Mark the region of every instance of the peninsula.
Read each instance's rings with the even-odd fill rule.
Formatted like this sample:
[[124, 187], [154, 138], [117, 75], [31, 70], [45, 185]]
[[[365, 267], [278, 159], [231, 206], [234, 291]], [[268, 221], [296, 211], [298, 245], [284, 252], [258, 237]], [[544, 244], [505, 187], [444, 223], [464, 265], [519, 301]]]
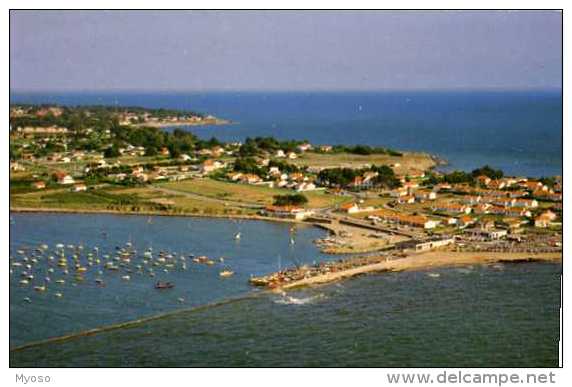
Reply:
[[[215, 138], [204, 140], [178, 127], [171, 131], [162, 130], [166, 126], [209, 125], [229, 122], [202, 113], [137, 107], [28, 105], [12, 105], [10, 109], [10, 211], [48, 211], [246, 218], [314, 225], [329, 230], [329, 236], [315, 241], [325, 253], [362, 255], [332, 264], [294, 268], [251, 280], [253, 284], [279, 288], [322, 281], [317, 279], [341, 278], [365, 272], [399, 268], [415, 254], [437, 251], [451, 262], [475, 262], [476, 256], [486, 259], [499, 254], [522, 259], [545, 254], [561, 256], [562, 221], [562, 179], [558, 176], [538, 178], [504, 175], [503, 171], [486, 166], [470, 171], [439, 172], [434, 169], [439, 161], [434, 155], [416, 152], [404, 152], [374, 145], [314, 144], [304, 140], [281, 140], [270, 137], [246, 138], [244, 142], [222, 142]], [[408, 259], [395, 266], [395, 259]], [[292, 241], [297, 230], [292, 227]]]

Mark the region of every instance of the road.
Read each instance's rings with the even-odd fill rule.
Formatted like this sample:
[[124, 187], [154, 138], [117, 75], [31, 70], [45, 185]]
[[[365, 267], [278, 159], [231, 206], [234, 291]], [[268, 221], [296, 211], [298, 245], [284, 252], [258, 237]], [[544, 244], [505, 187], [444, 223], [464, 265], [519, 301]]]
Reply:
[[185, 191], [178, 190], [150, 185], [150, 188], [156, 191], [168, 194], [177, 195], [181, 195], [190, 198], [205, 201], [213, 202], [222, 204], [226, 206], [232, 206], [241, 208], [254, 209], [261, 209], [266, 206], [258, 204], [252, 203], [247, 203], [236, 201], [224, 199], [215, 198], [210, 196], [202, 195]]

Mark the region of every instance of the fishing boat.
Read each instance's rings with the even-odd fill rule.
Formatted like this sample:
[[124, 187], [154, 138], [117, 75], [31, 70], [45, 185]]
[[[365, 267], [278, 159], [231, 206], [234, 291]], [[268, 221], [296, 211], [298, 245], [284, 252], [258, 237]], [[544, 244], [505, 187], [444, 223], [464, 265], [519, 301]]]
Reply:
[[230, 270], [224, 270], [219, 273], [219, 276], [224, 277], [230, 277], [234, 275], [234, 272]]
[[170, 282], [163, 282], [159, 281], [155, 283], [155, 289], [169, 289], [175, 287], [173, 286], [175, 285]]

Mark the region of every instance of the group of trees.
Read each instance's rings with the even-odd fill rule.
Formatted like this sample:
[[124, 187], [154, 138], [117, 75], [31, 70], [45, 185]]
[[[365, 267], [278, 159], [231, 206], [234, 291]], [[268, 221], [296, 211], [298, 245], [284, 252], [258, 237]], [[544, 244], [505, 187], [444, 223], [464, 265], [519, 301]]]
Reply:
[[318, 175], [318, 179], [321, 185], [340, 188], [343, 187], [348, 187], [354, 180], [357, 176], [362, 176], [367, 172], [377, 172], [377, 176], [372, 179], [372, 183], [375, 187], [393, 189], [401, 186], [401, 182], [395, 175], [393, 169], [385, 165], [380, 166], [373, 166], [370, 168], [359, 169], [341, 168], [323, 169]]
[[495, 169], [487, 165], [476, 169], [469, 173], [464, 171], [454, 171], [442, 175], [438, 175], [434, 173], [428, 173], [424, 182], [424, 185], [431, 186], [442, 183], [455, 184], [468, 184], [474, 186], [477, 184], [477, 177], [482, 176], [486, 176], [492, 179], [499, 179], [504, 176], [504, 172], [499, 169]]
[[350, 146], [346, 145], [336, 145], [332, 147], [332, 152], [337, 153], [348, 153], [360, 155], [385, 154], [393, 156], [402, 156], [402, 153], [396, 151], [389, 148], [378, 147], [374, 147], [367, 145], [360, 145], [362, 144]]
[[262, 155], [265, 153], [273, 153], [280, 149], [286, 152], [295, 152], [298, 146], [308, 141], [290, 140], [281, 141], [271, 137], [259, 137], [253, 138], [247, 137], [238, 152], [240, 156], [253, 156]]
[[274, 196], [274, 205], [279, 206], [300, 206], [305, 204], [309, 201], [306, 196], [302, 194], [287, 194], [283, 195], [278, 195]]
[[284, 161], [276, 160], [270, 160], [267, 166], [263, 166], [259, 164], [256, 158], [252, 157], [239, 157], [235, 159], [233, 171], [238, 172], [254, 174], [263, 177], [267, 176], [271, 167], [276, 167], [283, 173], [291, 173], [303, 171], [306, 169], [296, 165], [288, 163]]

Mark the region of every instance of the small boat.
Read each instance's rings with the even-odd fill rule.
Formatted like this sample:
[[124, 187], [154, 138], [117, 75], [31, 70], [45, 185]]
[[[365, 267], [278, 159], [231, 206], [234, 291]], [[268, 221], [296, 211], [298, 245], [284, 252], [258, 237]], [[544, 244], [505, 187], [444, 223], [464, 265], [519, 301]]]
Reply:
[[28, 297], [26, 297], [22, 300], [28, 303], [31, 303], [32, 302], [30, 298]]
[[53, 295], [55, 295], [55, 297], [60, 298], [64, 295], [63, 294], [59, 292], [57, 292]]
[[219, 273], [219, 276], [224, 277], [230, 277], [234, 275], [234, 272], [230, 270], [224, 270]]
[[101, 284], [103, 283], [103, 279], [99, 278], [96, 278], [95, 281], [97, 284]]
[[24, 279], [19, 282], [21, 286], [22, 285], [26, 285], [30, 282], [28, 280]]
[[56, 283], [60, 284], [64, 284], [65, 282], [65, 280], [61, 279], [59, 279], [55, 281]]
[[125, 275], [121, 277], [122, 279], [128, 281], [130, 280], [130, 276], [129, 275]]
[[34, 290], [40, 292], [44, 292], [46, 290], [46, 286], [36, 286], [35, 285]]
[[165, 282], [158, 281], [155, 285], [155, 289], [169, 289], [175, 287], [173, 286], [175, 285], [170, 282]]

